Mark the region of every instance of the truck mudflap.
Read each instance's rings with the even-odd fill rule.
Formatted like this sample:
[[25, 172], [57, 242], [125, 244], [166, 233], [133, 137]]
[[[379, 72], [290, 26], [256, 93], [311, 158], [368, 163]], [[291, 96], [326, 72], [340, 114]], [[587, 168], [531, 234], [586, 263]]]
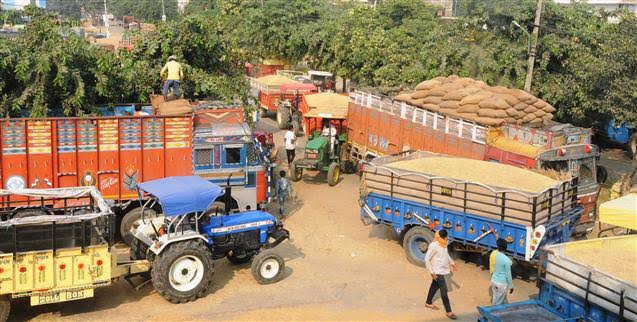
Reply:
[[288, 230], [284, 228], [283, 227], [281, 223], [280, 222], [270, 234], [270, 238], [275, 239], [272, 242], [265, 245], [265, 249], [269, 249], [273, 248], [277, 246], [285, 240], [290, 238], [290, 234]]
[[477, 309], [480, 315], [478, 319], [479, 322], [507, 322], [511, 321], [522, 322], [538, 322], [549, 321], [553, 322], [558, 321], [565, 321], [567, 320], [556, 311], [551, 308], [543, 306], [541, 301], [537, 300], [529, 300], [510, 304], [504, 304], [484, 307], [480, 306]]

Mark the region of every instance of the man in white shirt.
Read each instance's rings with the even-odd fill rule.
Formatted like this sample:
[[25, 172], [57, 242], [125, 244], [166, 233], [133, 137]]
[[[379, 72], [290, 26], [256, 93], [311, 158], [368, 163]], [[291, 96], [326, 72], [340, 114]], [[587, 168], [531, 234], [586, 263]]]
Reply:
[[445, 279], [445, 276], [450, 274], [452, 268], [456, 269], [455, 263], [449, 255], [447, 250], [448, 234], [446, 230], [442, 229], [435, 234], [435, 240], [428, 246], [425, 258], [425, 263], [427, 268], [430, 272], [432, 278], [432, 282], [430, 287], [425, 305], [428, 308], [435, 310], [439, 310], [439, 308], [432, 303], [434, 297], [437, 291], [440, 290], [441, 296], [445, 309], [447, 318], [454, 320], [458, 318], [452, 311], [447, 293], [448, 289]]
[[293, 129], [293, 126], [290, 125], [284, 136], [284, 144], [286, 151], [288, 164], [290, 164], [294, 161], [295, 155], [295, 150], [296, 136]]

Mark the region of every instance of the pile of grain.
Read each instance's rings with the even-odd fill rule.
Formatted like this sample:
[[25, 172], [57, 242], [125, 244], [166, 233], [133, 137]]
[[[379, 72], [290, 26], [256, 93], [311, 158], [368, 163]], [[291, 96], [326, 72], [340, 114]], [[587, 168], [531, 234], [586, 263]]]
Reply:
[[304, 98], [309, 108], [332, 108], [347, 109], [349, 101], [348, 96], [334, 93], [318, 93], [316, 94], [305, 95]]
[[511, 189], [533, 193], [537, 193], [560, 184], [561, 183], [543, 175], [527, 170], [507, 165], [490, 162], [461, 158], [439, 157], [426, 157], [417, 159], [399, 161], [387, 164], [388, 167], [403, 170], [425, 174], [431, 176], [436, 176], [477, 183], [504, 189]]
[[501, 86], [490, 87], [486, 83], [469, 78], [463, 78], [453, 75], [448, 77], [439, 77], [424, 81], [417, 85], [413, 93], [397, 95], [395, 99], [438, 113], [468, 120], [487, 126], [499, 126], [505, 123], [514, 124], [526, 124], [536, 127], [542, 126], [545, 122], [552, 119], [555, 108], [546, 102], [522, 90], [506, 88]]
[[595, 247], [593, 246], [588, 248], [580, 247], [571, 250], [567, 247], [565, 254], [568, 258], [580, 263], [591, 266], [614, 277], [624, 280], [637, 286], [637, 250], [637, 239], [633, 238], [612, 240], [610, 244], [600, 244], [605, 247]]
[[284, 76], [278, 75], [268, 75], [255, 79], [259, 82], [265, 85], [271, 86], [275, 86], [287, 84], [298, 84], [299, 82], [297, 81]]

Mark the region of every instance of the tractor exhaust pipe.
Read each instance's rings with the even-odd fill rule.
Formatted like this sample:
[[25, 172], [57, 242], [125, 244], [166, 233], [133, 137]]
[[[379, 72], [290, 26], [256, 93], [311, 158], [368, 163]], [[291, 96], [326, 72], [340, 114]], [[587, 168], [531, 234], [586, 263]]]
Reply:
[[231, 198], [231, 193], [232, 187], [231, 189], [230, 181], [232, 174], [230, 174], [227, 179], [227, 184], [225, 188], [225, 191], [224, 196], [225, 196], [224, 200], [225, 206], [225, 213], [227, 216], [230, 212]]

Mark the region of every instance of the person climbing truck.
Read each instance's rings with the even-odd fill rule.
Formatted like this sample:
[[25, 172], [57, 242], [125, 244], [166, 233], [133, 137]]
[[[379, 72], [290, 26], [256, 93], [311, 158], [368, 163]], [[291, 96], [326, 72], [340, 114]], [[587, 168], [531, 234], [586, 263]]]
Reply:
[[163, 87], [163, 94], [166, 101], [171, 87], [172, 87], [174, 96], [178, 98], [180, 94], [179, 89], [180, 83], [183, 77], [183, 70], [181, 64], [177, 62], [177, 58], [174, 54], [169, 57], [169, 60], [161, 70], [160, 75], [162, 78], [166, 75], [166, 80]]

